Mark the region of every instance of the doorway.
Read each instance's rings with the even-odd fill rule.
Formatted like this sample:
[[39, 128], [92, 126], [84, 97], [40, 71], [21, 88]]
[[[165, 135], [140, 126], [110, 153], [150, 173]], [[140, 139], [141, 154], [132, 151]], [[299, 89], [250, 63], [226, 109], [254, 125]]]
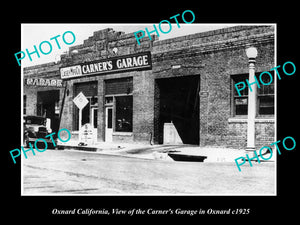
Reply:
[[37, 116], [42, 116], [46, 118], [50, 118], [51, 122], [50, 126], [53, 132], [57, 133], [59, 128], [59, 90], [51, 90], [49, 91], [38, 91], [37, 94]]
[[[81, 120], [81, 125], [88, 123], [95, 128], [97, 128], [98, 123], [97, 122], [98, 102], [98, 95], [97, 88], [98, 90], [98, 85], [97, 81], [91, 81], [93, 82], [88, 82], [78, 83], [74, 84], [74, 96], [77, 96], [81, 91], [88, 100], [88, 104], [82, 109]], [[76, 107], [74, 107], [73, 122], [73, 129], [76, 130], [80, 130], [79, 123], [79, 109]]]
[[184, 145], [185, 144], [190, 144], [199, 145], [199, 102], [200, 80], [200, 76], [196, 76], [191, 76], [171, 78], [166, 78], [156, 79], [155, 84], [155, 113], [154, 117], [155, 121], [155, 131], [154, 138], [156, 143], [163, 144], [164, 123], [173, 123]]

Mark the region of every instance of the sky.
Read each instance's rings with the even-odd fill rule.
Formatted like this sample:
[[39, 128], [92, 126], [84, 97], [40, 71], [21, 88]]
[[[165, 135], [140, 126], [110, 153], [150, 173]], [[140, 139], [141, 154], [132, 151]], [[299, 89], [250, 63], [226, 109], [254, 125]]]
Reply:
[[[52, 50], [48, 55], [40, 54], [40, 58], [38, 58], [37, 54], [31, 54], [32, 60], [31, 62], [27, 54], [22, 61], [22, 67], [26, 67], [46, 63], [58, 61], [60, 60], [60, 55], [68, 51], [69, 47], [82, 44], [84, 40], [88, 39], [96, 31], [108, 28], [112, 28], [116, 31], [123, 31], [127, 33], [137, 32], [139, 30], [145, 30], [146, 26], [149, 31], [153, 30], [153, 24], [44, 24], [38, 23], [40, 24], [21, 24], [21, 51], [25, 52], [26, 48], [30, 52], [34, 52], [34, 44], [38, 50], [41, 42], [48, 41], [52, 44]], [[180, 24], [180, 29], [175, 22], [170, 32], [166, 34], [160, 33], [159, 41], [166, 39], [212, 30], [219, 29], [236, 25], [234, 24]], [[70, 45], [65, 44], [62, 39], [62, 35], [67, 31], [72, 31], [75, 36], [75, 42]], [[49, 39], [58, 35], [61, 35], [57, 39], [62, 49], [59, 50], [54, 40]], [[42, 45], [44, 53], [50, 51], [49, 47], [46, 43]], [[66, 34], [65, 38], [67, 42], [71, 42], [72, 38], [71, 34]], [[169, 25], [167, 24], [163, 24], [162, 30], [168, 31]], [[157, 28], [159, 24], [155, 24]], [[21, 57], [20, 53], [17, 57]]]

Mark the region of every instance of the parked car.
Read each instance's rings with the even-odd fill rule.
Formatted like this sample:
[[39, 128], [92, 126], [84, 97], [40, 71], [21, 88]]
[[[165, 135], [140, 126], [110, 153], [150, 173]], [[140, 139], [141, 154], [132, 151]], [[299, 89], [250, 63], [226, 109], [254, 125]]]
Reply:
[[[25, 147], [29, 147], [29, 142], [34, 148], [34, 143], [37, 139], [41, 138], [45, 140], [46, 140], [48, 147], [46, 148], [54, 148], [53, 142], [52, 141], [50, 137], [44, 137], [46, 136], [52, 132], [51, 128], [50, 127], [50, 119], [40, 116], [36, 116], [26, 115], [23, 117], [24, 129], [24, 145]], [[43, 141], [39, 141], [38, 143], [37, 141], [37, 147], [41, 149], [45, 149], [45, 145]], [[53, 135], [53, 139], [55, 140], [55, 144], [56, 146], [56, 140]]]

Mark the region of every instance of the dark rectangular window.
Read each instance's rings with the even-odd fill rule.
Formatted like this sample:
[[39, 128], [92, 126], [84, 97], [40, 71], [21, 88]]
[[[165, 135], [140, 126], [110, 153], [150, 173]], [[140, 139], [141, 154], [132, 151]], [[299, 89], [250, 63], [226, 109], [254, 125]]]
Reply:
[[[240, 96], [238, 93], [236, 89], [235, 84], [236, 84], [240, 82], [245, 82], [245, 80], [249, 77], [246, 75], [234, 75], [233, 77], [232, 75], [233, 85], [233, 116], [238, 116], [247, 115], [248, 109], [248, 88], [246, 88], [240, 91]], [[239, 86], [238, 84], [238, 88], [239, 88], [243, 87], [241, 83]]]
[[115, 115], [115, 131], [122, 132], [132, 132], [132, 119], [133, 113], [132, 109], [133, 105], [133, 100], [132, 96], [117, 96], [119, 97], [115, 97], [115, 107], [116, 111]]
[[112, 121], [113, 109], [111, 108], [106, 109], [108, 110], [107, 114], [108, 113], [107, 117], [108, 115], [107, 124], [108, 122], [107, 127], [108, 128], [112, 128]]
[[[258, 88], [258, 115], [274, 115], [274, 78], [272, 83], [268, 85], [260, 85], [260, 88]], [[262, 76], [261, 77], [262, 82], [266, 84], [270, 83], [271, 79], [270, 76], [266, 75]]]
[[26, 103], [27, 99], [27, 96], [25, 95], [23, 95], [23, 112], [24, 116], [26, 113], [26, 109], [27, 101]]
[[98, 119], [97, 121], [98, 115], [98, 109], [96, 108], [92, 108], [93, 110], [93, 124], [94, 128], [95, 128], [99, 127], [97, 126], [98, 124]]
[[[261, 76], [261, 81], [259, 78], [260, 73], [256, 73], [255, 75], [259, 83], [260, 88], [257, 87], [257, 116], [270, 116], [274, 115], [274, 75], [273, 78], [273, 82], [270, 83], [270, 76], [266, 75]], [[234, 116], [246, 116], [248, 113], [248, 92], [249, 88], [246, 82], [249, 76], [248, 74], [243, 74], [241, 75], [235, 75], [231, 76], [232, 80], [232, 91], [233, 101], [232, 105], [233, 107], [232, 111]], [[247, 87], [240, 91], [240, 96], [236, 89], [235, 84], [240, 82], [245, 82], [246, 86]], [[243, 87], [243, 83], [237, 86], [239, 88]], [[270, 84], [268, 85], [262, 85], [265, 84]]]

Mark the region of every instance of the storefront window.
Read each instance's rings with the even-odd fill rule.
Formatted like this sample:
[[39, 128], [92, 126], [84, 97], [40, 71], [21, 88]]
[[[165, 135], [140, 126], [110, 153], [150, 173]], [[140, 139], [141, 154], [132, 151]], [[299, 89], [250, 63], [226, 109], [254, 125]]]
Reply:
[[132, 107], [132, 96], [117, 96], [119, 97], [115, 97], [116, 105], [116, 111], [115, 122], [116, 126], [115, 127], [115, 131], [120, 132], [132, 132], [132, 114], [133, 116]]

